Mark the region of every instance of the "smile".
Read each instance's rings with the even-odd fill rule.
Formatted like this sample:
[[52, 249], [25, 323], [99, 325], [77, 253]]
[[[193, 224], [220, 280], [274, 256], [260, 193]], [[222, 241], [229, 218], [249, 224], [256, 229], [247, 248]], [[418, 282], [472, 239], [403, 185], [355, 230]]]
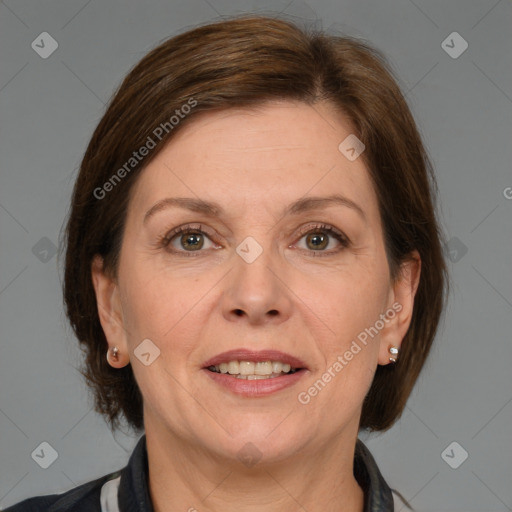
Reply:
[[250, 380], [262, 380], [295, 373], [298, 369], [292, 368], [290, 364], [279, 361], [261, 361], [257, 362], [240, 360], [233, 360], [231, 361], [209, 366], [208, 370], [212, 372], [230, 375], [234, 378]]

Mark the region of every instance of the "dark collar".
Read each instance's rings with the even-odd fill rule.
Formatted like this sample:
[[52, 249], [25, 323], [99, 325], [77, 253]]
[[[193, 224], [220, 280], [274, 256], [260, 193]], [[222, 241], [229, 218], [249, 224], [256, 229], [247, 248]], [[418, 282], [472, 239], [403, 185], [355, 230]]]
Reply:
[[357, 439], [354, 458], [354, 476], [363, 490], [365, 497], [364, 512], [393, 512], [394, 506], [392, 492], [383, 477], [373, 457], [368, 449], [360, 439]]
[[120, 483], [118, 490], [118, 501], [120, 512], [154, 512], [149, 493], [149, 478], [148, 461], [146, 445], [146, 435], [144, 434], [138, 442], [130, 458], [127, 466], [122, 470]]
[[[129, 460], [128, 464], [122, 471], [118, 494], [120, 512], [154, 512], [149, 493], [148, 480], [148, 460], [146, 446], [146, 438], [145, 433], [138, 442]], [[364, 507], [364, 512], [393, 512], [393, 501], [392, 492], [382, 476], [373, 457], [362, 441], [358, 439], [355, 447], [354, 468], [354, 476], [363, 490], [365, 498]]]

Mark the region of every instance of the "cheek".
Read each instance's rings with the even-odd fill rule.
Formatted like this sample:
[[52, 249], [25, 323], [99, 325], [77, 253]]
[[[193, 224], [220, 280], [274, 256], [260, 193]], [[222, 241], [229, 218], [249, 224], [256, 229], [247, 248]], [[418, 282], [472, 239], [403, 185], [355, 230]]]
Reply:
[[165, 286], [162, 280], [155, 279], [147, 275], [142, 276], [135, 272], [130, 272], [130, 278], [125, 279], [125, 284], [123, 298], [123, 313], [126, 327], [128, 332], [133, 336], [153, 337], [158, 338], [161, 336], [161, 332], [172, 320], [164, 310], [172, 290]]
[[125, 272], [130, 278], [125, 277], [123, 295], [123, 312], [126, 329], [129, 335], [132, 348], [142, 339], [149, 338], [164, 352], [169, 349], [175, 349], [173, 340], [179, 340], [179, 350], [173, 353], [183, 355], [193, 348], [191, 341], [201, 326], [200, 318], [202, 309], [207, 302], [206, 298], [218, 279], [211, 275], [206, 279], [201, 279], [196, 276], [188, 276], [183, 273], [171, 272], [149, 262], [145, 264], [135, 262], [131, 267], [126, 267]]
[[387, 278], [386, 267], [377, 263], [361, 272], [340, 274], [337, 280], [332, 280], [321, 293], [317, 293], [310, 302], [322, 308], [321, 314], [326, 320], [331, 332], [324, 339], [322, 350], [326, 367], [319, 370], [321, 382], [316, 381], [316, 388], [325, 386], [325, 394], [319, 403], [327, 404], [342, 417], [348, 412], [359, 408], [372, 383], [378, 361], [380, 333], [374, 330], [376, 324], [384, 310], [389, 289]]
[[376, 366], [369, 361], [366, 353], [362, 352], [356, 356], [337, 374], [333, 369], [334, 376], [330, 384], [331, 390], [326, 392], [332, 394], [324, 400], [340, 418], [344, 417], [348, 411], [352, 411], [355, 416], [357, 410], [361, 407], [364, 399], [370, 388], [375, 372]]
[[303, 298], [312, 323], [316, 323], [316, 329], [324, 333], [323, 351], [332, 358], [332, 353], [344, 352], [352, 340], [356, 339], [359, 334], [375, 324], [384, 308], [389, 290], [385, 268], [381, 265], [376, 264], [372, 266], [361, 266], [357, 269], [351, 268], [341, 269], [337, 272], [322, 276], [306, 277], [298, 282], [297, 296]]

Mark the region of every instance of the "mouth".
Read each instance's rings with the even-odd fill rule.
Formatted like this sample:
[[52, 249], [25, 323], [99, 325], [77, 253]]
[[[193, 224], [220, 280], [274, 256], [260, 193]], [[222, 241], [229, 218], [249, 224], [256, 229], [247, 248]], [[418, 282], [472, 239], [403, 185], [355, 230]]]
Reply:
[[270, 361], [272, 360], [254, 362], [245, 360], [231, 360], [215, 365], [209, 365], [206, 369], [213, 373], [225, 374], [234, 378], [249, 380], [260, 380], [269, 379], [292, 374], [304, 368], [293, 368], [289, 363], [285, 363], [281, 361]]
[[266, 350], [257, 352], [244, 349], [238, 349], [222, 353], [205, 362], [202, 366], [202, 370], [218, 384], [235, 393], [251, 397], [268, 395], [293, 385], [305, 375], [308, 369], [303, 361], [289, 354], [273, 350]]

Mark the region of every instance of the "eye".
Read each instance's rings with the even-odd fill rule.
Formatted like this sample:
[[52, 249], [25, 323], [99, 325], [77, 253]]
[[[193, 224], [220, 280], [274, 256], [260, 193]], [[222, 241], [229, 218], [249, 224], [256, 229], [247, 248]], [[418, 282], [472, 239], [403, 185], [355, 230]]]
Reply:
[[209, 237], [208, 234], [203, 231], [203, 228], [200, 224], [197, 228], [192, 226], [181, 226], [173, 230], [169, 233], [165, 235], [161, 241], [161, 246], [166, 248], [171, 252], [179, 252], [184, 253], [189, 252], [201, 252], [201, 249], [219, 248]]
[[350, 242], [345, 235], [333, 227], [324, 224], [313, 226], [306, 226], [306, 232], [301, 233], [301, 237], [297, 245], [298, 248], [311, 252], [324, 252], [332, 254], [348, 246]]

